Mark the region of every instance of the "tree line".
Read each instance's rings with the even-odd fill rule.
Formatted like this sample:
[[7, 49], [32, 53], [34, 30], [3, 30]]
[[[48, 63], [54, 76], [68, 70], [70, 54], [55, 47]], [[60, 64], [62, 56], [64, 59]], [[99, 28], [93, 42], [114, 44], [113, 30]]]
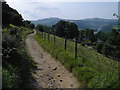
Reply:
[[12, 24], [18, 26], [23, 26], [31, 29], [35, 28], [35, 25], [30, 22], [31, 21], [25, 20], [23, 19], [21, 14], [18, 13], [17, 10], [14, 9], [10, 7], [9, 6], [7, 3], [8, 2], [2, 2], [2, 20], [3, 18], [2, 22], [3, 28], [5, 26], [9, 26], [9, 24]]

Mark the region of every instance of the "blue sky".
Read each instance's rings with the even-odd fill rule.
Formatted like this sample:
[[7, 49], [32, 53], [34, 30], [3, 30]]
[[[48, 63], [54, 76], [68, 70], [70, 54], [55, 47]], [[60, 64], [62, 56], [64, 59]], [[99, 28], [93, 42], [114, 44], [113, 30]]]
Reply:
[[114, 13], [118, 13], [118, 3], [116, 2], [44, 2], [32, 1], [30, 0], [29, 2], [24, 0], [24, 3], [23, 1], [15, 0], [17, 1], [13, 0], [14, 1], [10, 0], [6, 0], [9, 5], [14, 8], [18, 10], [17, 11], [21, 14], [22, 14], [23, 18], [29, 20], [34, 20], [46, 18], [52, 17], [56, 17], [66, 19], [73, 19], [78, 20], [76, 19], [93, 18], [101, 18], [114, 19], [113, 15]]

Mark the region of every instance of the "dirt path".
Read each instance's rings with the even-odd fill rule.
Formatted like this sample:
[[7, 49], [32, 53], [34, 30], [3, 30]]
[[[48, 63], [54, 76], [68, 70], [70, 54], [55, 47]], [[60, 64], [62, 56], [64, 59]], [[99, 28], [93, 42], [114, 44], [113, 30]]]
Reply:
[[50, 54], [44, 51], [42, 47], [39, 45], [38, 44], [34, 39], [34, 37], [33, 39], [34, 34], [31, 34], [27, 36], [26, 41], [26, 46], [28, 50], [29, 53], [37, 64], [37, 69], [32, 70], [36, 73], [33, 73], [33, 75], [35, 78], [35, 80], [32, 87], [39, 88], [39, 87], [48, 88], [78, 88], [79, 84], [75, 77], [64, 68], [64, 66], [62, 66], [59, 62], [52, 58]]

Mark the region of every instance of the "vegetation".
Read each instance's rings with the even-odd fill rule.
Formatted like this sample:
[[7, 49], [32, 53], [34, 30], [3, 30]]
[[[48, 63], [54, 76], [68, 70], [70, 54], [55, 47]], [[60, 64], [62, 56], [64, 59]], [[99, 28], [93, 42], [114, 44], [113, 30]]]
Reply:
[[56, 24], [54, 25], [55, 29], [55, 35], [62, 37], [64, 37], [65, 39], [65, 37], [69, 39], [72, 39], [78, 37], [79, 33], [77, 25], [73, 23], [61, 20], [62, 21], [60, 21]]
[[44, 30], [44, 26], [42, 25], [37, 25], [36, 28], [37, 29], [42, 32], [46, 31]]
[[61, 62], [65, 67], [77, 77], [80, 82], [82, 82], [82, 86], [80, 87], [89, 88], [118, 88], [120, 87], [118, 70], [119, 66], [119, 62], [115, 61], [104, 56], [89, 48], [85, 47], [80, 44], [78, 44], [78, 56], [76, 60], [74, 57], [74, 42], [72, 42], [68, 40], [67, 45], [67, 50], [64, 50], [64, 39], [56, 36], [56, 41], [57, 42], [53, 43], [54, 39], [54, 36], [52, 35], [50, 35], [50, 41], [46, 40], [48, 39], [44, 40], [45, 39], [41, 38], [41, 34], [37, 29], [37, 33], [34, 37], [37, 42], [46, 50], [55, 58]]
[[35, 67], [35, 64], [29, 55], [26, 51], [25, 46], [25, 39], [28, 34], [33, 32], [34, 25], [32, 25], [29, 21], [25, 21], [23, 20], [21, 15], [15, 10], [10, 7], [9, 6], [9, 5], [4, 2], [2, 2], [3, 13], [3, 24], [2, 29], [3, 27], [2, 34], [2, 77], [3, 81], [2, 86], [4, 88], [16, 88], [21, 89], [28, 88], [30, 83], [29, 80], [31, 76], [31, 71], [30, 73], [31, 68]]
[[96, 40], [96, 38], [94, 34], [94, 30], [90, 29], [85, 29], [87, 30], [80, 30], [79, 33], [79, 39], [81, 42], [85, 40], [85, 39], [90, 41], [91, 42], [95, 42]]
[[60, 21], [51, 27], [49, 26], [41, 25], [37, 25], [36, 29], [38, 29], [40, 31], [55, 35], [60, 37], [70, 39], [68, 40], [76, 41], [75, 39], [77, 39], [77, 43], [78, 42], [82, 44], [84, 46], [89, 46], [97, 51], [102, 54], [106, 56], [115, 60], [120, 60], [120, 42], [119, 44], [120, 40], [120, 34], [118, 30], [119, 29], [114, 29], [114, 28], [110, 31], [112, 32], [103, 32], [99, 31], [98, 33], [95, 33], [95, 30], [91, 29], [85, 29], [78, 31], [78, 28], [76, 24], [66, 21], [60, 20], [62, 21]]
[[9, 6], [6, 2], [2, 2], [2, 17], [3, 21], [2, 22], [3, 26], [9, 26], [7, 25], [12, 24], [18, 26], [22, 26], [33, 29], [33, 28], [36, 26], [29, 21], [27, 19], [26, 21], [22, 18], [21, 14], [20, 14], [14, 9], [10, 7]]
[[106, 55], [108, 57], [110, 57], [114, 59], [119, 61], [120, 59], [120, 33], [115, 29], [114, 28], [111, 32], [105, 33], [98, 33], [96, 36], [98, 39], [99, 40], [102, 42], [98, 42], [96, 46], [96, 50], [100, 53]]
[[18, 25], [24, 25], [23, 20], [22, 22], [23, 19], [21, 15], [14, 9], [8, 6], [10, 5], [6, 4], [6, 2], [2, 2], [2, 17], [3, 15], [2, 20], [3, 18], [2, 24], [5, 25], [11, 24]]
[[109, 19], [95, 18], [90, 18], [79, 20], [64, 19], [56, 18], [48, 18], [39, 20], [34, 21], [30, 21], [36, 25], [40, 24], [41, 25], [45, 25], [50, 26], [54, 25], [61, 20], [73, 22], [78, 26], [78, 29], [91, 29], [98, 30], [104, 32], [110, 32], [112, 29], [114, 27], [118, 24], [118, 20], [116, 19]]
[[79, 33], [78, 28], [77, 30], [77, 25], [73, 23], [61, 20], [62, 21], [60, 21], [54, 25], [53, 26], [39, 25], [39, 23], [36, 27], [36, 29], [40, 30], [38, 31], [49, 33], [54, 34], [58, 36], [62, 37], [66, 38], [65, 37], [69, 39], [72, 39], [78, 37]]
[[2, 58], [3, 74], [3, 88], [23, 88], [28, 87], [29, 83], [29, 79], [31, 74], [30, 72], [31, 68], [35, 67], [35, 63], [33, 62], [31, 58], [27, 53], [25, 47], [25, 41], [24, 41], [26, 37], [26, 35], [27, 35], [32, 32], [32, 30], [22, 27], [17, 27], [11, 24], [10, 25], [8, 28], [4, 28], [2, 34], [3, 32], [2, 44], [3, 48], [2, 46]]
[[42, 25], [51, 26], [55, 24], [59, 21], [61, 20], [58, 18], [47, 18], [45, 19], [39, 20], [35, 21], [37, 20], [32, 21], [30, 21], [36, 25], [39, 25], [37, 24]]
[[[80, 25], [80, 21], [70, 20], [71, 21], [76, 22], [74, 23], [70, 22], [57, 19], [58, 23], [57, 23], [55, 19], [53, 21], [55, 25], [51, 26], [41, 25], [36, 25], [37, 33], [34, 37], [40, 45], [50, 53], [58, 60], [71, 72], [77, 77], [80, 82], [82, 82], [82, 86], [80, 87], [89, 88], [118, 88], [120, 87], [119, 72], [118, 73], [119, 65], [119, 61], [114, 61], [117, 59], [115, 58], [120, 59], [120, 33], [117, 29], [113, 29], [111, 30], [112, 27], [116, 26], [116, 20], [109, 20], [111, 21], [100, 19], [90, 19], [82, 20]], [[3, 28], [2, 35], [3, 33], [2, 44], [2, 63], [3, 67], [2, 71], [3, 83], [3, 88], [20, 88], [18, 89], [28, 88], [30, 83], [29, 80], [31, 76], [31, 68], [35, 67], [35, 62], [33, 62], [31, 58], [27, 52], [26, 53], [25, 44], [25, 39], [28, 34], [33, 32], [35, 25], [31, 23], [31, 22], [27, 20], [23, 20], [22, 16], [14, 9], [10, 7], [9, 6], [6, 2], [2, 2], [2, 6], [3, 10], [2, 14], [3, 18]], [[77, 57], [75, 60], [74, 55], [75, 48], [74, 42], [71, 41], [79, 41], [77, 53]], [[99, 32], [95, 35], [93, 29], [98, 29], [98, 27], [102, 27], [103, 31], [106, 30], [111, 31], [109, 32]], [[67, 46], [66, 51], [64, 48], [64, 37], [66, 42], [67, 41], [66, 46]], [[81, 26], [83, 30], [79, 31], [78, 30]], [[50, 38], [46, 40], [46, 35]], [[89, 28], [91, 29], [85, 29], [87, 28], [85, 27]], [[115, 59], [110, 59], [111, 57]], [[103, 25], [104, 23], [104, 26], [100, 26]], [[49, 35], [52, 34], [54, 35]], [[44, 35], [44, 40], [43, 38]]]

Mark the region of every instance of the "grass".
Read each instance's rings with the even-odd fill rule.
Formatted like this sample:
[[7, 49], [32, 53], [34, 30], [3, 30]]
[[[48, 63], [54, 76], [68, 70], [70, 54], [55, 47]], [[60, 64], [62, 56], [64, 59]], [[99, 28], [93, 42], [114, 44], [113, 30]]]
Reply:
[[30, 86], [30, 78], [32, 78], [31, 71], [32, 68], [35, 67], [35, 63], [27, 52], [26, 48], [25, 47], [25, 39], [28, 34], [34, 31], [24, 27], [18, 27], [11, 24], [10, 25], [10, 26], [6, 28], [4, 28], [2, 32], [3, 36], [2, 41], [2, 69], [3, 67], [2, 71], [3, 83], [2, 88], [17, 88], [22, 89], [30, 87], [29, 84]]
[[71, 72], [75, 75], [80, 82], [82, 82], [82, 86], [81, 84], [80, 87], [89, 88], [119, 88], [120, 86], [118, 78], [119, 79], [118, 69], [119, 67], [119, 62], [115, 61], [104, 56], [89, 48], [85, 47], [80, 44], [78, 44], [78, 56], [76, 60], [74, 57], [74, 42], [69, 41], [68, 39], [67, 44], [67, 50], [64, 50], [64, 39], [56, 36], [56, 40], [55, 44], [53, 41], [54, 36], [52, 35], [50, 35], [50, 41], [47, 40], [47, 36], [46, 39], [46, 40], [40, 37], [40, 32], [37, 32], [37, 33], [34, 37], [37, 42], [47, 51], [55, 58], [60, 62]]
[[10, 65], [7, 65], [7, 69], [5, 68], [2, 69], [2, 72], [3, 76], [2, 76], [3, 78], [2, 82], [3, 80], [3, 86], [7, 86], [4, 88], [14, 88], [12, 87], [17, 88], [18, 88], [19, 80], [19, 79], [15, 72], [17, 71]]

